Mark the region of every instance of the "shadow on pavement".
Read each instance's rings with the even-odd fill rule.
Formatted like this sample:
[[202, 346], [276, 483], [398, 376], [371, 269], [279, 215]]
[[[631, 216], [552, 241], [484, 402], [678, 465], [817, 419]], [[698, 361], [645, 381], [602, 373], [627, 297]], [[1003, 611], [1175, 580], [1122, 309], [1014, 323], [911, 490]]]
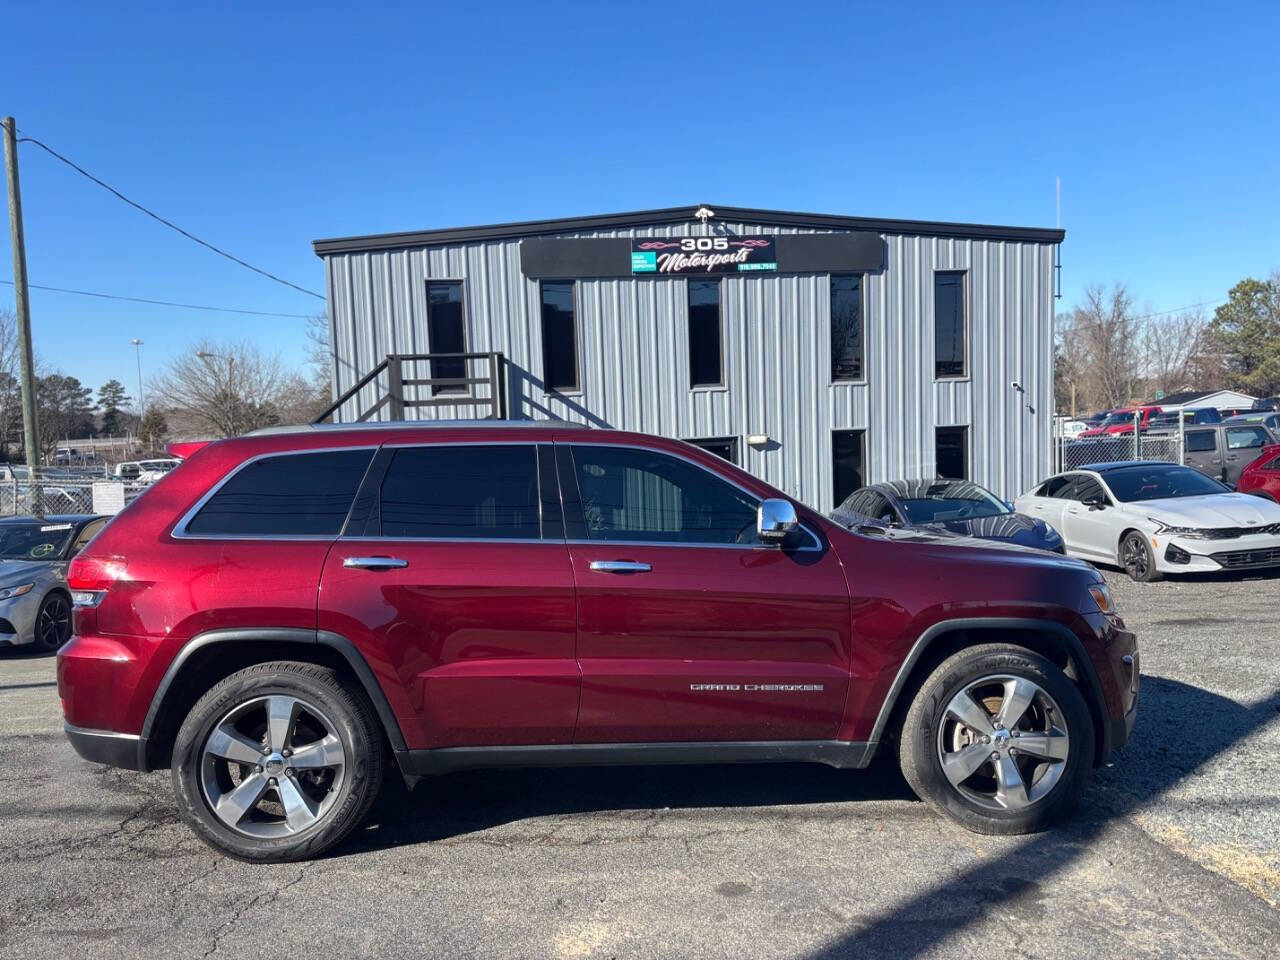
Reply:
[[1197, 687], [1158, 677], [1144, 676], [1138, 728], [1113, 765], [1099, 772], [1072, 822], [1059, 829], [1026, 838], [1016, 849], [959, 875], [909, 900], [812, 957], [816, 960], [890, 956], [909, 959], [929, 951], [953, 934], [995, 912], [1015, 913], [1040, 896], [1042, 884], [1052, 883], [1055, 874], [1070, 866], [1110, 823], [1139, 809], [1198, 771], [1241, 740], [1280, 717], [1280, 690], [1249, 707]]
[[896, 767], [881, 763], [860, 772], [807, 764], [707, 765], [516, 769], [467, 771], [422, 781], [412, 794], [405, 790], [397, 775], [391, 775], [363, 830], [337, 851], [338, 855], [377, 848], [451, 838], [521, 820], [554, 815], [608, 811], [819, 804], [836, 802], [915, 799]]

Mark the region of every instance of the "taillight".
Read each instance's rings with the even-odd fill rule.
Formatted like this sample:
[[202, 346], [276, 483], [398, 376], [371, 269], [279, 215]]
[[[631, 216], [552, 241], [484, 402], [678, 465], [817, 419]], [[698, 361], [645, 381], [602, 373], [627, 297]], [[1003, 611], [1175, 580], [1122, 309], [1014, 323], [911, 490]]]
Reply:
[[95, 556], [82, 554], [71, 561], [67, 574], [67, 583], [72, 599], [73, 605], [77, 607], [96, 607], [116, 581], [123, 577], [125, 568], [124, 558], [116, 556]]

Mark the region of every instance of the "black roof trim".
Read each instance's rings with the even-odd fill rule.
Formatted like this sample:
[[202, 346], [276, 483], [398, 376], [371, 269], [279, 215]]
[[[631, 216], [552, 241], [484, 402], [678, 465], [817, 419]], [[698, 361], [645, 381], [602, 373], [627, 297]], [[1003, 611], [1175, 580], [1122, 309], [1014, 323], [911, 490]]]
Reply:
[[[692, 222], [698, 205], [650, 210], [420, 231], [368, 235], [315, 240], [312, 245], [317, 256], [388, 249], [507, 239], [597, 230]], [[767, 226], [836, 230], [872, 231], [881, 233], [1045, 243], [1061, 243], [1066, 231], [1055, 229], [897, 219], [883, 219], [720, 206], [712, 206], [716, 221], [745, 222]]]

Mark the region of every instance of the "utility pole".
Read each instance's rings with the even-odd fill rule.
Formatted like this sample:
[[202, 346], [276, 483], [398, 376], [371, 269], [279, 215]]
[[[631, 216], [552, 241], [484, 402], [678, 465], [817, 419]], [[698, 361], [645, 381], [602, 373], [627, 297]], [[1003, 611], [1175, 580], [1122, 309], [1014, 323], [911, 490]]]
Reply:
[[3, 120], [9, 215], [14, 265], [13, 274], [17, 319], [24, 446], [31, 479], [35, 479], [39, 461], [39, 435], [37, 418], [26, 259], [20, 193], [15, 119], [10, 116]]

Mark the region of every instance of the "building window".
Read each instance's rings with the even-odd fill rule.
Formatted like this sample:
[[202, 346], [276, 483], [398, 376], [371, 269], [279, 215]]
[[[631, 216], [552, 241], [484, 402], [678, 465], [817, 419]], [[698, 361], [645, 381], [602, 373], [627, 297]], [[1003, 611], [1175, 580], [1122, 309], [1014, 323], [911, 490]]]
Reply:
[[689, 280], [687, 284], [689, 337], [690, 377], [691, 387], [723, 385], [721, 340], [720, 284], [718, 280]]
[[[462, 281], [429, 281], [427, 285], [428, 297], [428, 352], [435, 354], [459, 354], [466, 353]], [[432, 359], [430, 375], [432, 379], [462, 379], [466, 377], [466, 361], [460, 358]], [[466, 384], [433, 384], [432, 395], [444, 393], [467, 393]]]
[[720, 437], [718, 438], [708, 438], [690, 439], [686, 441], [731, 463], [738, 464], [738, 437]]
[[541, 287], [541, 324], [544, 386], [547, 390], [562, 391], [576, 391], [580, 388], [578, 378], [574, 282], [542, 282]]
[[951, 426], [936, 428], [935, 451], [936, 471], [938, 476], [947, 479], [968, 479], [968, 426]]
[[965, 377], [967, 373], [967, 317], [965, 287], [965, 273], [961, 271], [938, 271], [934, 276], [935, 368], [935, 377], [939, 379]]
[[831, 381], [858, 381], [864, 379], [863, 365], [864, 359], [864, 329], [862, 307], [862, 276], [832, 276], [830, 280], [831, 362]]
[[864, 485], [864, 463], [865, 457], [864, 430], [837, 430], [832, 432], [833, 487], [833, 505], [838, 506], [852, 493]]

